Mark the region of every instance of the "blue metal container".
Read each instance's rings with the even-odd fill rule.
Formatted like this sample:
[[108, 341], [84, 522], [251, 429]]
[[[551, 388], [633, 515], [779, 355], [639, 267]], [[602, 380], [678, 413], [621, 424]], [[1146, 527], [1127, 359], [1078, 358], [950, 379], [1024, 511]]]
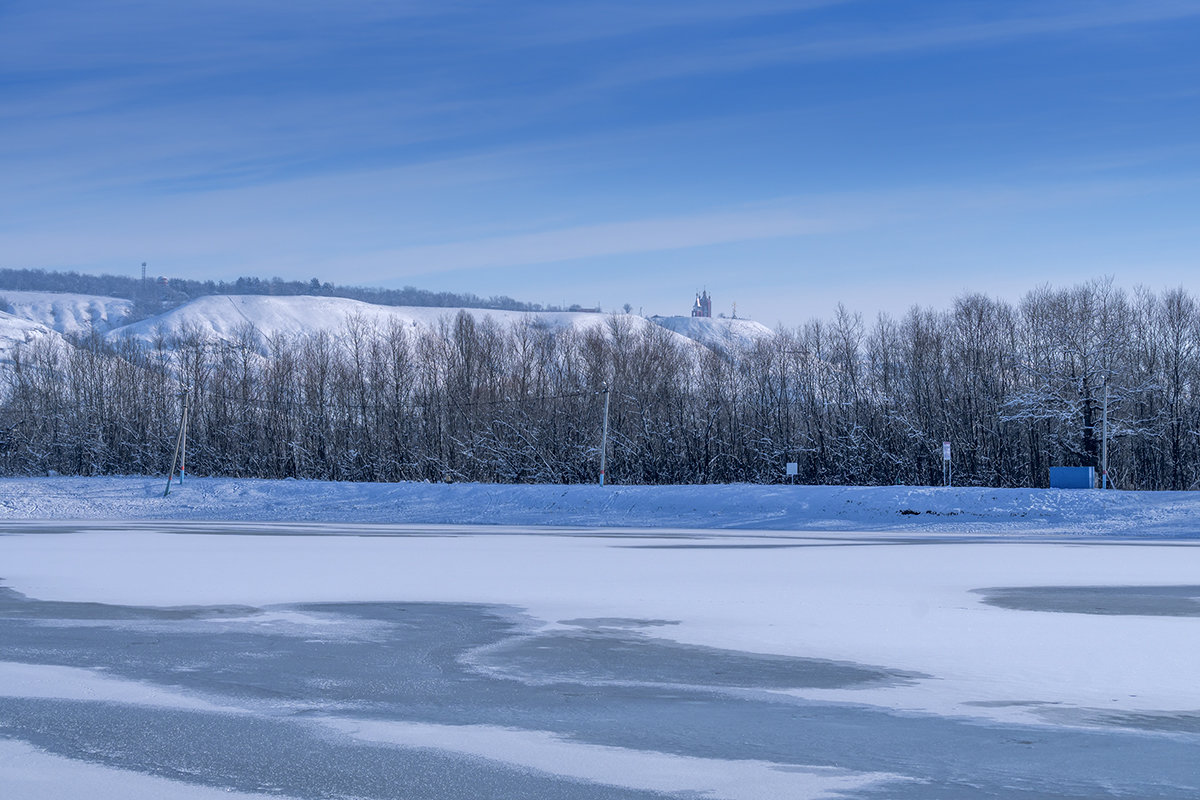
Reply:
[[1087, 489], [1096, 488], [1095, 467], [1050, 467], [1050, 488], [1083, 488]]

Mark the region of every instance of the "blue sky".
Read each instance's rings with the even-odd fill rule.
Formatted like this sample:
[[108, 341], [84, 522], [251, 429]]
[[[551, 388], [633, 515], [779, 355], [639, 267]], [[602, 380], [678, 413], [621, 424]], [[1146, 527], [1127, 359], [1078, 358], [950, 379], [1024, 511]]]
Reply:
[[1200, 254], [1200, 0], [821, 1], [559, 2], [152, 0], [0, 0], [0, 265], [135, 274], [144, 260], [155, 274], [226, 278], [248, 274], [508, 295], [532, 302], [639, 307], [646, 313], [687, 313], [693, 291], [707, 286], [718, 310], [789, 325], [830, 314], [838, 302], [866, 313], [902, 313], [913, 303], [944, 305], [966, 290], [1013, 298], [1041, 283], [1069, 284], [1111, 274], [1119, 285], [1187, 286]]

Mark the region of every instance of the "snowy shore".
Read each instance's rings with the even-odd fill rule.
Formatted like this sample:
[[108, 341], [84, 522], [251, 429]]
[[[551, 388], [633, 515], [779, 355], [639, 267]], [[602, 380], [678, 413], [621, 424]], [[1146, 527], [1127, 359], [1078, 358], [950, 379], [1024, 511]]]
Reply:
[[330, 522], [405, 525], [471, 525], [764, 530], [841, 530], [1186, 537], [1200, 536], [1200, 493], [977, 488], [720, 485], [692, 486], [595, 486], [398, 483], [378, 484], [309, 481], [190, 478], [164, 499], [162, 477], [49, 478], [0, 478], [0, 520], [173, 520], [271, 522]]

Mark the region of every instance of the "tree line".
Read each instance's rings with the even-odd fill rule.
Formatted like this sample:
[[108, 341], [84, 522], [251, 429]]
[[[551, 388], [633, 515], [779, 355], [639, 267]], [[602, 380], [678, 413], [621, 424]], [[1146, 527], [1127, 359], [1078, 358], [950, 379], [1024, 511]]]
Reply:
[[167, 469], [180, 416], [180, 386], [189, 388], [188, 467], [196, 475], [377, 481], [591, 482], [597, 478], [604, 388], [611, 387], [607, 477], [614, 483], [782, 482], [786, 462], [798, 463], [798, 481], [815, 484], [939, 484], [943, 441], [952, 442], [956, 484], [1045, 487], [1050, 466], [1099, 465], [1107, 404], [1109, 471], [1117, 489], [1193, 489], [1200, 484], [1200, 309], [1185, 289], [1124, 291], [1102, 281], [1068, 288], [1040, 287], [1014, 304], [979, 294], [963, 294], [947, 310], [917, 307], [902, 315], [867, 318], [846, 309], [724, 353], [696, 345], [638, 317], [614, 314], [593, 329], [561, 329], [530, 320], [510, 327], [462, 312], [433, 328], [374, 328], [352, 319], [340, 335], [263, 340], [250, 325], [231, 341], [211, 341], [188, 331], [146, 346], [92, 336], [66, 348], [47, 342], [21, 348], [5, 368], [0, 407], [0, 469], [6, 474], [160, 474]]

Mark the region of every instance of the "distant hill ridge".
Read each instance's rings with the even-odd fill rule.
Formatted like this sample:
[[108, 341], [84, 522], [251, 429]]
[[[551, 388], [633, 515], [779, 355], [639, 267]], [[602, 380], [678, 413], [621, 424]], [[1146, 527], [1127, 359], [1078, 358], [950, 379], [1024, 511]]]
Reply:
[[148, 345], [161, 337], [197, 334], [210, 341], [236, 341], [251, 329], [259, 339], [259, 348], [265, 353], [267, 339], [299, 337], [322, 332], [336, 337], [358, 321], [382, 330], [394, 325], [430, 329], [464, 311], [478, 321], [488, 318], [503, 327], [526, 324], [558, 331], [605, 328], [615, 319], [634, 332], [655, 325], [666, 329], [681, 346], [701, 345], [720, 352], [735, 350], [773, 334], [763, 324], [747, 320], [711, 318], [655, 317], [649, 319], [631, 314], [600, 314], [592, 312], [507, 310], [470, 307], [390, 306], [337, 297], [305, 296], [216, 295], [197, 298], [150, 317], [138, 319], [132, 300], [86, 294], [0, 290], [0, 360], [5, 360], [15, 343], [28, 343], [39, 338], [97, 334], [112, 342], [130, 338]]
[[291, 281], [275, 278], [240, 277], [233, 281], [221, 281], [149, 277], [144, 283], [141, 278], [108, 274], [92, 275], [71, 271], [56, 271], [0, 268], [0, 297], [8, 290], [83, 294], [125, 299], [133, 303], [129, 314], [135, 319], [145, 318], [200, 297], [218, 295], [318, 296], [347, 298], [379, 305], [453, 308], [464, 307], [518, 311], [579, 311], [580, 307], [555, 308], [519, 301], [506, 296], [480, 297], [471, 293], [435, 292], [408, 286], [398, 289], [337, 285], [317, 279]]

